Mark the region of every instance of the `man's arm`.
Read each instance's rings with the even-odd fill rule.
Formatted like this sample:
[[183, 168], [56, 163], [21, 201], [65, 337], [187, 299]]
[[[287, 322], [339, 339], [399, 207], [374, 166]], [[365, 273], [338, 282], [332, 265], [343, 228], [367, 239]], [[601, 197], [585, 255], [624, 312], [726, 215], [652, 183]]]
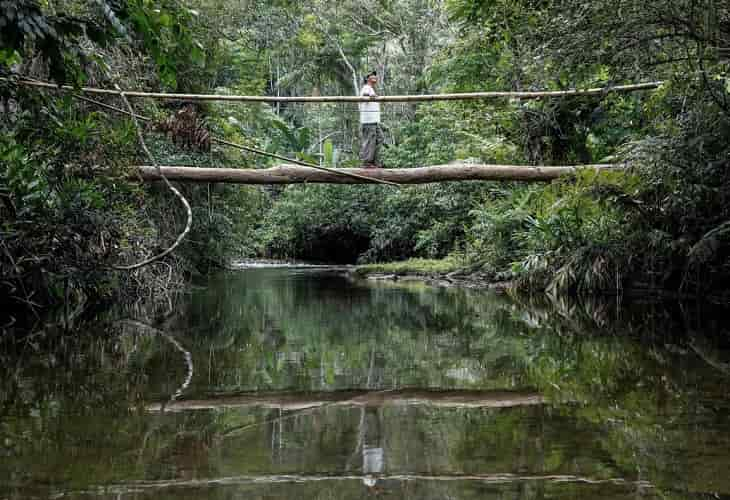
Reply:
[[377, 95], [375, 91], [371, 86], [367, 85], [365, 86], [364, 86], [361, 92], [361, 96], [377, 97]]

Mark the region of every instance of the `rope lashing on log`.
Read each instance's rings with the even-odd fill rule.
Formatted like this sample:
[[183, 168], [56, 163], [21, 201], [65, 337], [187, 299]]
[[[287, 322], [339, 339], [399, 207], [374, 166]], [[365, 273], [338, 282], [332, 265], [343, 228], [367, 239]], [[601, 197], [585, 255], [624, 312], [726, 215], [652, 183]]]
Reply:
[[[575, 174], [579, 169], [600, 170], [623, 168], [623, 164], [610, 164], [559, 166], [528, 166], [494, 165], [460, 163], [433, 166], [398, 169], [345, 169], [357, 174], [365, 173], [372, 178], [403, 184], [418, 184], [460, 181], [502, 181], [549, 182], [565, 175]], [[178, 166], [160, 166], [161, 170], [168, 179], [183, 182], [227, 183], [242, 184], [280, 184], [313, 183], [348, 184], [371, 182], [356, 178], [340, 176], [344, 169], [330, 169], [326, 172], [314, 169], [292, 165], [281, 165], [266, 169], [205, 168]], [[145, 181], [158, 181], [160, 177], [155, 167], [151, 166], [137, 166], [139, 176]]]
[[[170, 93], [134, 91], [123, 91], [128, 98], [145, 98], [171, 100], [200, 101], [217, 101], [251, 103], [259, 102], [264, 103], [300, 102], [304, 103], [365, 102], [417, 102], [463, 100], [479, 100], [501, 98], [532, 99], [598, 96], [610, 93], [622, 93], [657, 89], [664, 82], [657, 81], [642, 83], [595, 88], [548, 91], [498, 91], [412, 95], [401, 95], [370, 97], [352, 96], [260, 96]], [[75, 88], [71, 86], [25, 79], [10, 80], [6, 78], [0, 78], [0, 81], [12, 81], [18, 85], [95, 94], [119, 95], [117, 90], [92, 87]]]
[[[211, 141], [226, 146], [231, 147], [251, 153], [284, 161], [288, 163], [319, 170], [326, 172], [331, 172], [337, 175], [341, 175], [369, 183], [377, 183], [395, 186], [400, 186], [397, 183], [351, 172], [332, 169], [296, 159], [294, 159], [248, 146], [235, 143], [211, 135]], [[138, 120], [148, 122], [154, 122], [152, 118], [141, 115], [74, 93], [72, 96], [77, 99], [118, 113], [126, 115]]]
[[303, 167], [315, 169], [323, 172], [332, 173], [336, 175], [340, 175], [364, 182], [369, 183], [377, 183], [395, 186], [399, 186], [398, 183], [374, 177], [368, 171], [368, 175], [358, 174], [347, 170], [324, 167], [307, 162], [289, 158], [273, 153], [267, 152], [254, 148], [233, 143], [213, 136], [212, 139], [216, 143], [240, 149], [252, 153], [277, 159]]

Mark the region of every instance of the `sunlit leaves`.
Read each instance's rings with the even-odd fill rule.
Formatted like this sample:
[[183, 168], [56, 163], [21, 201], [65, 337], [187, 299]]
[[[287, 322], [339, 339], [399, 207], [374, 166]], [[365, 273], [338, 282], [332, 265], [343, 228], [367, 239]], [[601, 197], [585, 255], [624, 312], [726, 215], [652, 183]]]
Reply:
[[317, 49], [322, 44], [323, 38], [321, 33], [319, 30], [320, 23], [316, 16], [311, 14], [304, 16], [302, 21], [302, 25], [297, 36], [297, 40], [305, 49], [312, 50]]

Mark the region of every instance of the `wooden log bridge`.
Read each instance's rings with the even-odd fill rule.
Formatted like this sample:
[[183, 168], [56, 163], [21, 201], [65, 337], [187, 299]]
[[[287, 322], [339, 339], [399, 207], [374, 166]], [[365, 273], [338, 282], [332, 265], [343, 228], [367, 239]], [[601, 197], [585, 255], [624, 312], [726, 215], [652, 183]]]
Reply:
[[[161, 166], [161, 171], [170, 181], [211, 183], [266, 184], [324, 183], [339, 184], [356, 184], [371, 183], [368, 178], [400, 184], [418, 184], [460, 181], [501, 181], [550, 182], [562, 176], [573, 174], [580, 169], [599, 170], [622, 168], [622, 164], [577, 165], [571, 166], [522, 166], [455, 163], [451, 164], [422, 167], [391, 169], [387, 168], [381, 169], [350, 168], [344, 169], [318, 169], [289, 164], [284, 164], [269, 168], [260, 169], [208, 168], [177, 166]], [[155, 166], [138, 166], [138, 172], [141, 179], [148, 182], [162, 180]], [[348, 174], [355, 174], [361, 178]]]
[[292, 411], [310, 409], [324, 406], [367, 407], [426, 405], [427, 406], [453, 408], [498, 408], [539, 405], [544, 404], [544, 398], [540, 393], [532, 392], [457, 390], [446, 391], [415, 389], [400, 389], [383, 391], [367, 390], [355, 390], [309, 393], [282, 392], [278, 393], [248, 393], [217, 396], [209, 399], [191, 400], [178, 400], [163, 404], [155, 403], [147, 406], [148, 411], [156, 412], [161, 410], [170, 411], [207, 410], [215, 409], [259, 407]]

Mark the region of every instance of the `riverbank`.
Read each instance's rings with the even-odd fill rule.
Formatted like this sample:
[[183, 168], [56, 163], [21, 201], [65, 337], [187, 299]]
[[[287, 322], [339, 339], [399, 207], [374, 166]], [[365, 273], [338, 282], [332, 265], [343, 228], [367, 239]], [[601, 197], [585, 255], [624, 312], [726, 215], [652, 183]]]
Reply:
[[[419, 281], [435, 286], [453, 286], [501, 290], [517, 288], [515, 281], [509, 276], [484, 272], [480, 266], [466, 263], [462, 260], [452, 257], [441, 259], [411, 259], [396, 262], [365, 264], [346, 268], [347, 272], [359, 278], [377, 281]], [[634, 286], [621, 290], [621, 295], [656, 300], [697, 300], [697, 295], [689, 293], [682, 293], [672, 290], [648, 286], [637, 282]], [[730, 302], [730, 295], [725, 293], [703, 295], [703, 300], [709, 303], [727, 307]], [[603, 294], [611, 296], [617, 293], [606, 290]]]
[[372, 280], [405, 281], [420, 281], [437, 286], [460, 286], [472, 288], [507, 289], [513, 285], [512, 281], [495, 279], [494, 275], [481, 271], [480, 268], [468, 265], [462, 260], [452, 257], [447, 257], [443, 259], [409, 259], [404, 261], [359, 265], [352, 269], [352, 274], [360, 278]]

